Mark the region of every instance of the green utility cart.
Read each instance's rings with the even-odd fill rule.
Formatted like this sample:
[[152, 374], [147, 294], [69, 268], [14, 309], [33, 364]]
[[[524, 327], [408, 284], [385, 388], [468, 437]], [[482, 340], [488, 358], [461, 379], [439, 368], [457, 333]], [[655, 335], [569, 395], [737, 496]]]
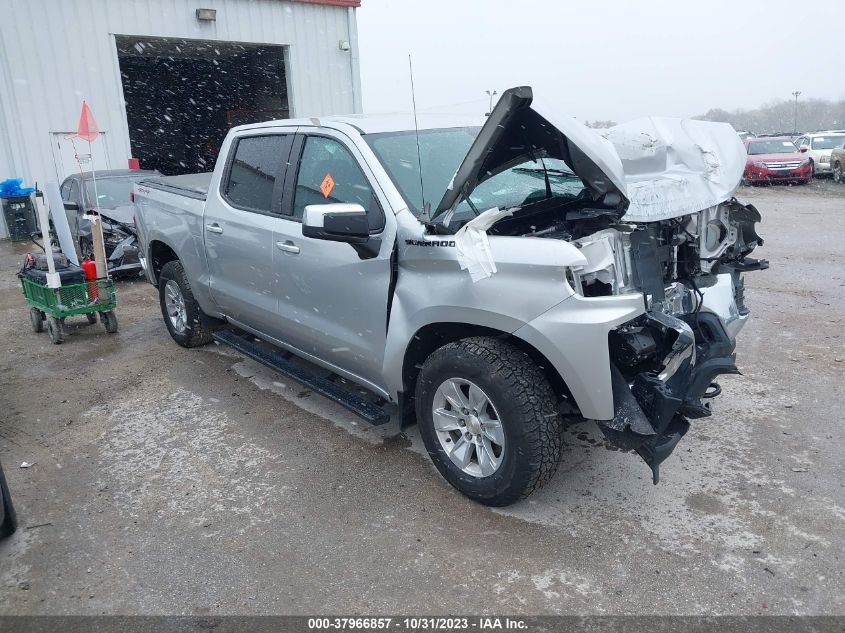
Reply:
[[63, 343], [65, 333], [65, 321], [66, 317], [84, 314], [91, 324], [96, 323], [98, 313], [107, 333], [115, 333], [118, 329], [117, 317], [114, 312], [116, 305], [116, 298], [113, 281], [109, 279], [105, 279], [76, 284], [65, 285], [58, 289], [50, 288], [21, 274], [20, 278], [23, 292], [30, 309], [31, 322], [34, 332], [43, 332], [45, 322], [51, 341], [55, 344]]

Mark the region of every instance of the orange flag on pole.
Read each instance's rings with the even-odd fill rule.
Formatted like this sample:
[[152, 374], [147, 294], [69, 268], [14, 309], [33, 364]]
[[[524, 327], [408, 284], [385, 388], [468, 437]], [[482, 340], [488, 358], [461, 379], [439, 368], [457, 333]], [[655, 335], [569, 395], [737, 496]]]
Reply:
[[83, 101], [78, 128], [76, 133], [65, 138], [77, 137], [88, 141], [89, 143], [96, 139], [99, 134], [99, 130], [87, 102]]

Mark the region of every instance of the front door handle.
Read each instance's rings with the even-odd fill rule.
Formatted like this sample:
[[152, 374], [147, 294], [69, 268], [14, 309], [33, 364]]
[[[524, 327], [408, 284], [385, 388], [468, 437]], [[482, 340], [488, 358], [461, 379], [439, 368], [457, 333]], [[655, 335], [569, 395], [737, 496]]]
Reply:
[[289, 240], [284, 242], [276, 242], [276, 246], [281, 250], [289, 253], [296, 254], [300, 253], [300, 248], [291, 241]]
[[210, 224], [206, 225], [206, 230], [211, 233], [218, 234], [222, 234], [223, 232], [223, 228], [218, 225], [217, 223], [212, 223], [214, 224]]

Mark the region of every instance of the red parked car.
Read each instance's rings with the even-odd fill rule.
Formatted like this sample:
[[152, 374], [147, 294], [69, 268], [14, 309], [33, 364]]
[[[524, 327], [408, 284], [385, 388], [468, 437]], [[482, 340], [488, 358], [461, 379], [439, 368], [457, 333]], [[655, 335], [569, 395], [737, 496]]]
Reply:
[[752, 138], [746, 139], [745, 144], [748, 155], [744, 175], [744, 183], [749, 184], [781, 182], [807, 184], [812, 180], [812, 162], [810, 158], [800, 152], [789, 136], [778, 137]]

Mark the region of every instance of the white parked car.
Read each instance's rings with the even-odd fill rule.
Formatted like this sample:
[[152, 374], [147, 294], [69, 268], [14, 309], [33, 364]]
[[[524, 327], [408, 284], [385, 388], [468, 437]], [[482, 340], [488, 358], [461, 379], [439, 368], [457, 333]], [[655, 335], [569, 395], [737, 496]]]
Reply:
[[845, 141], [845, 130], [833, 130], [829, 131], [805, 134], [797, 138], [795, 142], [801, 152], [807, 153], [813, 162], [813, 167], [814, 175], [825, 174], [831, 173], [831, 167], [830, 156], [832, 148], [841, 147]]

